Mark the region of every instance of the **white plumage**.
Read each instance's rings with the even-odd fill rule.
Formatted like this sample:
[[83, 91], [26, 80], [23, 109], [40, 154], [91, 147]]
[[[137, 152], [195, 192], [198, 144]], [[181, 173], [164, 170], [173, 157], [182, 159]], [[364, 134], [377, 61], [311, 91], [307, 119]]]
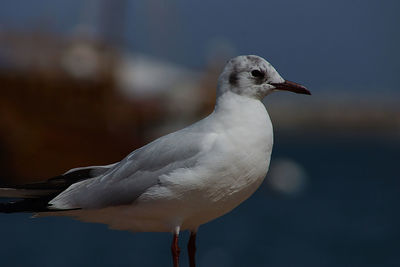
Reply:
[[74, 216], [84, 221], [105, 223], [116, 229], [138, 231], [171, 231], [179, 224], [182, 230], [187, 229], [194, 230], [200, 225], [228, 212], [250, 196], [258, 187], [267, 173], [272, 147], [272, 126], [266, 109], [259, 100], [243, 97], [230, 92], [219, 97], [214, 112], [204, 119], [184, 129], [165, 136], [133, 152], [103, 175], [76, 183], [49, 202], [53, 209], [72, 209], [79, 208], [83, 210], [51, 213], [54, 215], [67, 215]]

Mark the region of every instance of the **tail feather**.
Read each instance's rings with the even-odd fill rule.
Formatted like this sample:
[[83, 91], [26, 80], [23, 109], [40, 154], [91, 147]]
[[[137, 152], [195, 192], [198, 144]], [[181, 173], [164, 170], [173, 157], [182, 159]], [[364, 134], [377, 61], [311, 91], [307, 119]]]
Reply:
[[26, 212], [42, 212], [49, 211], [47, 203], [49, 201], [47, 201], [43, 199], [23, 199], [23, 200], [0, 203], [0, 213], [5, 213]]
[[0, 188], [0, 197], [7, 198], [40, 198], [40, 197], [49, 195], [57, 192], [57, 190], [53, 190], [39, 189], [36, 190], [32, 189], [28, 189], [8, 188]]
[[[8, 187], [0, 188], [0, 198], [5, 198], [18, 199], [12, 201], [0, 202], [0, 213], [31, 212], [62, 211], [55, 209], [49, 209], [49, 204], [47, 203], [71, 185], [82, 180], [93, 178], [104, 173], [116, 164], [111, 165], [79, 168], [73, 169], [64, 174], [47, 180], [43, 182], [19, 185]], [[65, 212], [65, 209], [61, 210]]]

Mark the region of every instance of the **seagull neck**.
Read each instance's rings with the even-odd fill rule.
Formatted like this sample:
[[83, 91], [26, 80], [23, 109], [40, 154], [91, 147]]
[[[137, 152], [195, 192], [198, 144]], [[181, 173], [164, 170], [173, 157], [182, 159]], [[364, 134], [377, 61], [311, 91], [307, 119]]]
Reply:
[[270, 124], [270, 119], [265, 107], [262, 102], [256, 99], [251, 98], [239, 95], [232, 92], [226, 92], [218, 97], [213, 114], [217, 122], [218, 121], [225, 127], [238, 126], [250, 128], [259, 128], [265, 127], [265, 123]]
[[212, 117], [213, 127], [219, 131], [228, 133], [228, 134], [235, 144], [244, 143], [249, 147], [256, 149], [260, 149], [268, 154], [272, 150], [273, 138], [273, 127], [267, 111], [262, 102], [256, 99], [238, 95], [231, 92], [227, 92], [218, 97], [217, 102]]
[[242, 108], [237, 108], [239, 107], [237, 106], [242, 107], [250, 105], [258, 105], [262, 104], [259, 100], [239, 95], [230, 91], [228, 91], [217, 97], [215, 108], [215, 112], [222, 112], [226, 111], [231, 112], [237, 111], [241, 112]]

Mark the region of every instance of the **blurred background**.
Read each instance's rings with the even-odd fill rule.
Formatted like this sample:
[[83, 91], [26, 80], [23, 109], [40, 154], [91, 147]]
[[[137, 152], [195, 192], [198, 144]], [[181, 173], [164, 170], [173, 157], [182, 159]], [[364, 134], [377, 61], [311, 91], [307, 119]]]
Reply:
[[[255, 195], [231, 213], [200, 228], [198, 243], [198, 264], [204, 266], [398, 266], [400, 243], [400, 183], [398, 167], [400, 156], [400, 63], [399, 2], [394, 0], [345, 1], [295, 0], [269, 1], [198, 1], [56, 0], [18, 1], [4, 0], [0, 12], [0, 185], [34, 182], [52, 177], [78, 166], [109, 164], [120, 160], [131, 151], [158, 137], [186, 126], [204, 117], [213, 110], [217, 77], [228, 59], [241, 54], [258, 54], [271, 62], [284, 78], [303, 84], [314, 93], [311, 97], [286, 93], [273, 94], [264, 99], [275, 129], [275, 143], [270, 171], [265, 182]], [[0, 257], [2, 266], [170, 266], [170, 235], [166, 233], [128, 233], [108, 230], [106, 226], [80, 223], [68, 218], [49, 218], [31, 219], [29, 214], [0, 214]], [[187, 266], [185, 246], [188, 236], [182, 234], [182, 266]]]

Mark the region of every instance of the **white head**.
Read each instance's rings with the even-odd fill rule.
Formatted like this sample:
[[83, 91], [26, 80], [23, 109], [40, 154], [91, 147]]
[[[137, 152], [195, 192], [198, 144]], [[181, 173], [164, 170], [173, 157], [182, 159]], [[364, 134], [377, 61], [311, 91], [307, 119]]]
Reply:
[[236, 94], [262, 100], [267, 95], [272, 92], [282, 90], [290, 91], [303, 94], [311, 94], [305, 87], [295, 83], [284, 80], [270, 63], [258, 56], [252, 55], [248, 55], [246, 56], [239, 56], [229, 60], [219, 78], [218, 83], [217, 96], [221, 95], [228, 91], [230, 91]]

